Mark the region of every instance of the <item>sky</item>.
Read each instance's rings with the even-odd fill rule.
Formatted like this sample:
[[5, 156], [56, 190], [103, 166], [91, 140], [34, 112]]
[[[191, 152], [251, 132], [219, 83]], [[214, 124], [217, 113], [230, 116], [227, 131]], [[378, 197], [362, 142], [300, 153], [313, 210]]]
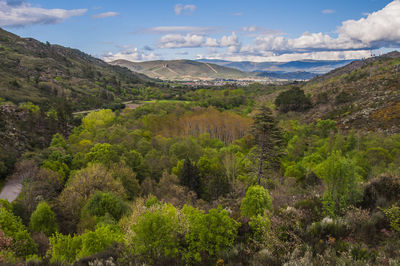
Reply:
[[78, 49], [106, 61], [121, 59], [137, 61], [180, 59], [218, 59], [234, 61], [286, 61], [310, 59], [323, 60], [358, 59], [400, 48], [400, 0], [323, 0], [176, 0], [70, 0], [66, 1], [54, 0], [0, 0], [0, 27], [23, 37], [31, 37], [39, 40]]

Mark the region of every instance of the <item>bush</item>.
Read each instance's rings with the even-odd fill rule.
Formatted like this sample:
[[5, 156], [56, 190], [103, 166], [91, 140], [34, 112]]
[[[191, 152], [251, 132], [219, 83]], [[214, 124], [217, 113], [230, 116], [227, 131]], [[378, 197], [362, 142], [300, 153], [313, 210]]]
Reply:
[[138, 217], [138, 220], [133, 224], [131, 228], [134, 234], [130, 242], [133, 245], [135, 254], [139, 255], [143, 260], [151, 264], [156, 261], [162, 261], [166, 259], [177, 258], [182, 252], [182, 247], [180, 246], [179, 235], [182, 233], [180, 229], [183, 226], [179, 219], [178, 212], [172, 205], [164, 205], [162, 206], [158, 205], [151, 208]]
[[50, 245], [49, 255], [51, 256], [51, 263], [70, 263], [74, 262], [81, 248], [82, 242], [80, 237], [73, 237], [70, 235], [65, 235], [57, 233], [49, 239]]
[[32, 214], [30, 218], [30, 227], [33, 233], [34, 232], [43, 232], [46, 236], [50, 236], [54, 233], [58, 231], [58, 227], [56, 222], [56, 218], [54, 213], [51, 209], [47, 202], [42, 202], [40, 203], [39, 203], [36, 209]]
[[388, 218], [390, 225], [390, 226], [392, 230], [400, 233], [400, 207], [394, 205], [390, 208], [384, 209], [385, 216]]
[[312, 237], [313, 238], [318, 241], [321, 239], [326, 239], [329, 237], [333, 237], [337, 239], [346, 235], [347, 231], [345, 223], [341, 219], [337, 219], [335, 220], [328, 217], [326, 217], [320, 222], [316, 222], [312, 224], [308, 227], [308, 232]]
[[119, 221], [122, 216], [128, 212], [128, 207], [126, 203], [120, 198], [114, 194], [109, 192], [103, 192], [97, 191], [91, 197], [83, 208], [82, 211], [82, 217], [87, 217], [85, 216], [90, 215], [100, 217], [104, 217], [107, 213], [110, 214], [115, 221]]
[[275, 101], [275, 104], [280, 112], [286, 112], [291, 111], [300, 112], [305, 111], [311, 108], [312, 106], [311, 100], [307, 97], [305, 96], [304, 91], [297, 87], [293, 87], [293, 88], [287, 91], [283, 92], [281, 92], [278, 96]]
[[189, 228], [188, 232], [185, 236], [186, 244], [188, 246], [187, 251], [184, 255], [185, 262], [198, 262], [202, 261], [202, 254], [205, 254], [214, 261], [220, 253], [226, 249], [232, 246], [237, 236], [237, 231], [240, 225], [241, 224], [229, 217], [228, 212], [220, 207], [217, 209], [211, 209], [206, 215], [204, 212], [189, 206], [185, 206], [182, 211], [187, 217], [189, 224]]
[[359, 186], [361, 178], [357, 172], [358, 168], [356, 164], [351, 160], [343, 157], [339, 151], [334, 151], [328, 158], [314, 169], [316, 174], [323, 180], [326, 187], [323, 198], [323, 202], [325, 214], [332, 217], [342, 213], [349, 205], [356, 203], [361, 195]]
[[271, 229], [271, 223], [268, 217], [267, 217], [260, 215], [256, 215], [258, 216], [253, 216], [250, 220], [249, 225], [251, 229], [252, 233], [252, 239], [260, 243], [266, 242], [268, 233]]
[[352, 100], [352, 96], [348, 93], [344, 91], [340, 92], [335, 98], [335, 104], [338, 105], [346, 103]]
[[391, 205], [400, 200], [400, 178], [389, 175], [383, 175], [379, 177], [372, 180], [367, 184], [366, 184], [364, 189], [363, 198], [361, 203], [361, 207], [373, 209], [379, 206], [382, 207], [386, 207]]
[[30, 235], [23, 224], [20, 218], [15, 216], [8, 210], [4, 208], [0, 208], [0, 229], [4, 232], [4, 236], [9, 238], [13, 244], [5, 250], [12, 251], [17, 257], [25, 257], [33, 254], [37, 251], [37, 247]]
[[250, 218], [254, 216], [263, 215], [266, 210], [272, 211], [272, 202], [268, 190], [259, 185], [255, 185], [248, 188], [246, 195], [243, 199], [241, 204], [241, 208], [242, 216], [248, 217]]
[[64, 235], [57, 233], [49, 239], [50, 243], [50, 249], [48, 253], [50, 255], [52, 263], [72, 263], [81, 258], [95, 254], [105, 250], [110, 247], [115, 243], [123, 242], [123, 236], [117, 227], [108, 225], [102, 225], [97, 227], [95, 231], [88, 231], [81, 235], [72, 236], [70, 235]]

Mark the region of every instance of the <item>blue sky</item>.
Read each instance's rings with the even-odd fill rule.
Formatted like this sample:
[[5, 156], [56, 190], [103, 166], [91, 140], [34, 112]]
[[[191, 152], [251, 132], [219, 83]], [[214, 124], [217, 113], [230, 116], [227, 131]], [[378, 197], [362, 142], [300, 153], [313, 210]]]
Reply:
[[19, 35], [79, 49], [108, 61], [116, 59], [127, 59], [133, 61], [186, 58], [190, 59], [209, 58], [239, 61], [285, 61], [303, 59], [350, 59], [366, 57], [374, 53], [400, 48], [400, 0], [338, 0], [334, 1], [308, 0], [249, 0], [243, 1], [227, 0], [183, 0], [179, 1], [161, 0], [135, 1], [109, 0], [74, 0], [64, 1], [26, 0], [0, 0], [0, 27]]

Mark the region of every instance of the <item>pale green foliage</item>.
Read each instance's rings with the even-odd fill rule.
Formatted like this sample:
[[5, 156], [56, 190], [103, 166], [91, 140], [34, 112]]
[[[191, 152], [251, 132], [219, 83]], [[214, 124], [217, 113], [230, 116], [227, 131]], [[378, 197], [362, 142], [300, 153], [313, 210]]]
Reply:
[[55, 135], [54, 133], [50, 146], [54, 147], [58, 147], [62, 148], [66, 150], [67, 148], [67, 143], [64, 137], [64, 136], [59, 133], [56, 133]]
[[206, 215], [204, 212], [189, 206], [185, 206], [182, 211], [188, 219], [189, 227], [188, 232], [185, 237], [187, 248], [186, 252], [183, 255], [185, 261], [189, 262], [197, 262], [201, 261], [201, 254], [205, 252], [207, 254], [212, 258], [216, 258], [222, 251], [232, 246], [237, 236], [237, 230], [241, 224], [229, 217], [228, 212], [220, 207], [217, 209], [211, 209]]
[[49, 238], [50, 244], [50, 249], [48, 252], [51, 258], [51, 263], [71, 263], [81, 258], [95, 254], [105, 250], [113, 244], [117, 242], [123, 242], [123, 235], [116, 226], [106, 225], [99, 225], [95, 231], [87, 231], [83, 234], [74, 236], [64, 235], [57, 233], [53, 236]]
[[342, 156], [339, 151], [334, 151], [328, 158], [314, 169], [315, 173], [324, 181], [325, 189], [323, 200], [324, 209], [327, 215], [334, 217], [342, 212], [350, 205], [354, 203], [359, 199], [360, 193], [360, 188], [359, 186], [361, 177], [357, 172], [358, 167], [356, 165], [353, 161]]
[[46, 236], [50, 236], [58, 230], [55, 214], [54, 213], [51, 209], [47, 202], [40, 202], [37, 207], [35, 211], [32, 214], [30, 218], [30, 227], [33, 232], [43, 232]]
[[82, 246], [80, 251], [77, 255], [77, 258], [81, 258], [95, 254], [104, 250], [110, 247], [114, 243], [118, 242], [119, 243], [123, 243], [123, 235], [118, 228], [119, 227], [108, 225], [99, 225], [95, 231], [88, 231], [81, 235]]
[[252, 231], [252, 238], [256, 241], [260, 243], [263, 243], [267, 238], [268, 233], [271, 229], [271, 223], [268, 217], [264, 216], [263, 216], [259, 214], [259, 215], [251, 217], [249, 224], [250, 227]]
[[317, 128], [319, 132], [318, 132], [321, 137], [328, 137], [331, 132], [336, 133], [337, 131], [336, 122], [332, 120], [328, 119], [326, 120], [318, 120], [316, 124], [316, 128]]
[[384, 212], [389, 221], [390, 225], [390, 226], [392, 230], [400, 233], [400, 207], [394, 205], [390, 208], [384, 209]]
[[40, 110], [39, 106], [36, 105], [31, 102], [24, 102], [26, 103], [22, 103], [18, 106], [21, 108], [29, 111], [32, 113], [39, 113], [40, 111]]
[[16, 216], [10, 211], [5, 208], [0, 208], [0, 227], [3, 232], [5, 236], [11, 238], [12, 244], [9, 251], [12, 251], [16, 256], [20, 257], [24, 257], [36, 253], [37, 247], [30, 235], [23, 224], [20, 218]]
[[108, 143], [96, 143], [85, 156], [85, 161], [88, 162], [96, 163], [100, 163], [106, 166], [110, 165], [110, 163], [115, 162], [117, 162], [119, 159], [118, 155], [116, 151], [112, 145]]
[[147, 261], [151, 262], [156, 259], [161, 258], [177, 258], [182, 251], [180, 245], [179, 236], [182, 231], [182, 224], [178, 210], [173, 206], [169, 204], [164, 205], [154, 205], [139, 216], [136, 222], [132, 225], [131, 229], [134, 233], [132, 238], [130, 241], [134, 248], [134, 252]]
[[57, 232], [55, 235], [49, 238], [50, 246], [48, 253], [51, 258], [51, 263], [71, 263], [75, 261], [77, 255], [80, 250], [82, 245], [82, 241], [80, 237], [68, 235], [64, 235]]
[[109, 125], [114, 121], [115, 117], [115, 115], [111, 110], [107, 109], [103, 109], [98, 111], [89, 113], [87, 116], [82, 119], [82, 123], [85, 129], [89, 130], [90, 131], [96, 130], [98, 128], [105, 127]]
[[268, 190], [258, 185], [250, 186], [247, 191], [245, 196], [242, 201], [241, 206], [241, 210], [242, 216], [249, 217], [260, 215], [264, 215], [264, 212], [268, 210], [271, 211], [272, 209], [272, 201], [269, 194]]

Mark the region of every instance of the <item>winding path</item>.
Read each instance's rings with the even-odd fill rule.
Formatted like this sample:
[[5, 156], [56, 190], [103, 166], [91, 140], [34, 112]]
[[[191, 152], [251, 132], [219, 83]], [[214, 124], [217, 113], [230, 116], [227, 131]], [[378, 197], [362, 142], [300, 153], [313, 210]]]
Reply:
[[14, 178], [15, 179], [9, 179], [3, 187], [0, 194], [0, 198], [2, 199], [6, 199], [10, 202], [14, 201], [18, 196], [20, 193], [22, 189], [22, 184], [23, 180]]

